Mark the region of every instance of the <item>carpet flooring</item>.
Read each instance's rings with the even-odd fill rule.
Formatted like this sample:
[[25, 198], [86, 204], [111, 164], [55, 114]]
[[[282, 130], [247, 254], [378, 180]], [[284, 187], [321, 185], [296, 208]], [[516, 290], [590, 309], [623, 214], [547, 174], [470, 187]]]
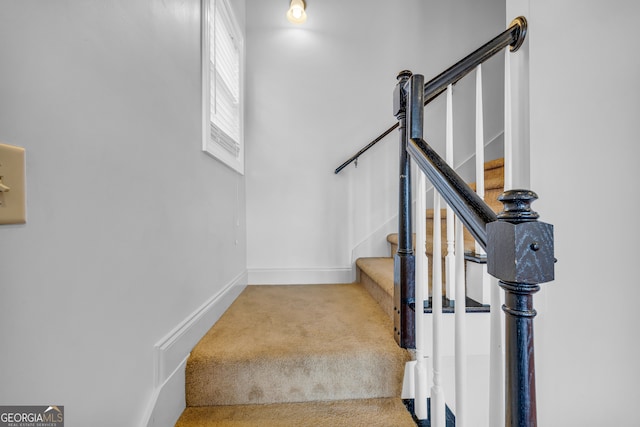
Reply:
[[[187, 363], [186, 376], [186, 394], [187, 408], [177, 425], [181, 427], [209, 426], [350, 425], [405, 425], [399, 417], [398, 424], [385, 424], [381, 414], [392, 408], [397, 410], [392, 418], [408, 414], [400, 399], [404, 367], [410, 356], [408, 352], [398, 347], [393, 338], [393, 323], [362, 285], [355, 283], [326, 285], [248, 286], [221, 318], [194, 348]], [[383, 424], [358, 424], [366, 412]], [[323, 422], [318, 419], [323, 414], [327, 417]]]
[[207, 407], [195, 407], [187, 408], [176, 427], [232, 427], [249, 426], [272, 427], [316, 427], [320, 426], [337, 427], [413, 427], [417, 426], [400, 398], [380, 398], [378, 399], [364, 399], [340, 401], [327, 401], [262, 405], [211, 406]]

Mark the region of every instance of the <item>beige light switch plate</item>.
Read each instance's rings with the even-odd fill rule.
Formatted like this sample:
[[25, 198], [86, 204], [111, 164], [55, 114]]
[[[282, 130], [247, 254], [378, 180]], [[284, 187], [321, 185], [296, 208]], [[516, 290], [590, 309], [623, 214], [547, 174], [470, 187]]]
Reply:
[[0, 143], [0, 224], [22, 224], [26, 222], [25, 194], [25, 152], [24, 148], [3, 144]]

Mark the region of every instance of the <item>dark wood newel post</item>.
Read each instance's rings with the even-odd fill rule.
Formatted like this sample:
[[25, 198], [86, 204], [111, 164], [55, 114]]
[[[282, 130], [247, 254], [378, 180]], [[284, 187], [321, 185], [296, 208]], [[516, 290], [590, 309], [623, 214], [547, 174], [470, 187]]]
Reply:
[[499, 279], [499, 284], [505, 291], [505, 303], [502, 308], [505, 313], [506, 331], [505, 337], [506, 355], [506, 408], [505, 426], [510, 427], [537, 427], [535, 380], [533, 318], [537, 315], [533, 305], [533, 296], [540, 288], [539, 284], [554, 280], [554, 246], [552, 225], [537, 221], [539, 215], [531, 209], [530, 204], [537, 199], [537, 195], [529, 190], [511, 190], [502, 194], [499, 199], [504, 205], [504, 211], [498, 214], [497, 221], [487, 224], [488, 243], [487, 248], [488, 272]]
[[394, 93], [394, 115], [397, 119], [399, 124], [399, 212], [398, 249], [394, 259], [394, 335], [397, 343], [404, 348], [415, 348], [415, 313], [413, 309], [415, 302], [415, 259], [413, 249], [411, 221], [411, 173], [410, 158], [407, 152], [406, 109], [406, 95], [405, 84], [412, 75], [411, 71], [403, 70], [397, 76], [398, 81]]

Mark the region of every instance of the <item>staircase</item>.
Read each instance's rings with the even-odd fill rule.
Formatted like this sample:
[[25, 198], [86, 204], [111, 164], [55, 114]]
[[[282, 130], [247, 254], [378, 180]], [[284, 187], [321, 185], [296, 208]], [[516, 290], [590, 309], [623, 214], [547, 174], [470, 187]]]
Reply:
[[[484, 181], [485, 186], [484, 199], [489, 206], [497, 213], [503, 210], [503, 205], [498, 201], [498, 197], [504, 192], [504, 158], [499, 158], [484, 163]], [[358, 266], [367, 276], [370, 272], [378, 277], [386, 271], [385, 285], [380, 285], [381, 288], [386, 289], [393, 294], [393, 261], [398, 245], [398, 236], [396, 232], [387, 236], [387, 240], [391, 248], [391, 258], [364, 258], [357, 261]], [[433, 248], [433, 222], [434, 214], [433, 209], [428, 209], [426, 213], [427, 224], [426, 229], [426, 253], [428, 260], [428, 269], [429, 283], [432, 284]], [[445, 266], [445, 257], [447, 253], [447, 209], [441, 209], [441, 251], [442, 265]], [[465, 228], [464, 232], [465, 240], [465, 253], [475, 252], [475, 243], [470, 233]], [[446, 273], [444, 267], [442, 272], [443, 284], [443, 295], [447, 296], [444, 284]], [[476, 183], [470, 183], [470, 187], [475, 191]], [[415, 234], [413, 234], [413, 246], [415, 251]], [[369, 278], [365, 278], [362, 283], [367, 282]], [[391, 269], [385, 266], [390, 263]], [[389, 286], [389, 276], [391, 281]]]
[[222, 317], [196, 346], [189, 357], [186, 373], [186, 408], [176, 427], [236, 426], [415, 426], [412, 418], [400, 398], [405, 363], [410, 359], [409, 353], [396, 345], [392, 334], [393, 324], [360, 283], [347, 284], [290, 286], [248, 286]]
[[[361, 258], [357, 260], [358, 282], [350, 284], [316, 285], [248, 286], [227, 311], [194, 348], [188, 360], [186, 372], [186, 408], [175, 427], [252, 426], [316, 426], [347, 427], [362, 426], [399, 427], [417, 425], [400, 397], [405, 365], [410, 359], [409, 352], [398, 347], [393, 338], [393, 257]], [[496, 197], [502, 193], [504, 164], [501, 159], [485, 163], [485, 196], [492, 208], [501, 210]], [[389, 235], [392, 255], [397, 247], [397, 235]], [[466, 249], [473, 250], [473, 240], [467, 235]], [[446, 220], [442, 219], [443, 237], [446, 242]], [[427, 231], [427, 241], [431, 242], [432, 225]], [[431, 246], [427, 246], [428, 257], [432, 256]]]

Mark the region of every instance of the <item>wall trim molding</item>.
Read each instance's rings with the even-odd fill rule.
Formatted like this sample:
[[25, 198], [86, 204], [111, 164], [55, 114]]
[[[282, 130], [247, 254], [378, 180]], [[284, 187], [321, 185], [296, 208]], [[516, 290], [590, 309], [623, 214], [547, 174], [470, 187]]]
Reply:
[[174, 425], [185, 407], [185, 371], [187, 359], [192, 349], [242, 292], [247, 285], [248, 272], [245, 270], [194, 311], [154, 345], [154, 388], [149, 407], [145, 415], [142, 426], [150, 427]]
[[248, 283], [255, 285], [286, 285], [297, 284], [301, 285], [310, 284], [351, 283], [355, 280], [355, 273], [353, 267], [349, 266], [348, 267], [310, 268], [297, 268], [289, 269], [285, 268], [279, 269], [248, 269], [249, 279]]
[[144, 427], [160, 427], [174, 425], [186, 407], [185, 392], [185, 372], [188, 355], [160, 387], [155, 387], [152, 394], [151, 403], [141, 426]]

